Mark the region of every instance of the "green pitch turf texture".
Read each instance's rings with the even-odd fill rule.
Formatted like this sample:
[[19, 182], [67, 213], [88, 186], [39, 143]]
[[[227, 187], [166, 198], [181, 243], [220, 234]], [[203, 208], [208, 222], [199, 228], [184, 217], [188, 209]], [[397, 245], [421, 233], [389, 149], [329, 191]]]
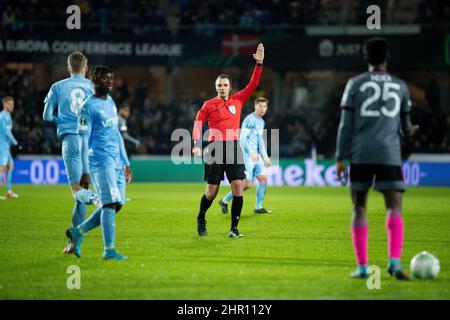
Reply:
[[[239, 228], [246, 237], [238, 239], [229, 239], [230, 214], [223, 215], [215, 200], [207, 215], [209, 236], [200, 239], [196, 233], [196, 219], [200, 198], [204, 189], [204, 184], [131, 184], [127, 191], [131, 200], [116, 217], [116, 248], [130, 259], [126, 261], [105, 261], [101, 259], [103, 247], [100, 227], [86, 235], [82, 248], [82, 259], [61, 253], [66, 243], [64, 232], [70, 222], [72, 203], [69, 188], [65, 186], [14, 186], [20, 199], [0, 201], [0, 299], [450, 299], [450, 188], [418, 188], [408, 190], [404, 198], [405, 236], [403, 263], [409, 270], [409, 261], [417, 253], [426, 250], [440, 258], [441, 272], [436, 280], [416, 280], [401, 282], [386, 276], [387, 257], [384, 202], [380, 194], [371, 190], [368, 203], [369, 229], [369, 264], [381, 266], [381, 289], [368, 290], [365, 280], [353, 280], [348, 277], [355, 267], [354, 255], [350, 238], [350, 201], [347, 188], [334, 188], [276, 187], [268, 188], [265, 205], [274, 211], [269, 215], [254, 215], [255, 188], [245, 193], [243, 212]], [[70, 290], [66, 288], [67, 268], [72, 265], [79, 265], [81, 272], [81, 290]], [[230, 187], [222, 187], [219, 196], [223, 196]]]

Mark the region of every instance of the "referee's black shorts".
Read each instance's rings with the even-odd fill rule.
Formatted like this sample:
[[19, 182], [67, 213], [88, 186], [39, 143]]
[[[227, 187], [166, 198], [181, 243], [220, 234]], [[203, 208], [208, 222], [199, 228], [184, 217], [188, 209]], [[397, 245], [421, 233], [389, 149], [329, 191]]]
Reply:
[[366, 191], [373, 186], [375, 190], [382, 192], [383, 191], [399, 191], [404, 192], [406, 188], [403, 177], [403, 174], [401, 166], [397, 166], [373, 164], [350, 164], [350, 182], [352, 191]]
[[224, 174], [225, 172], [229, 182], [236, 180], [243, 180], [245, 177], [245, 168], [242, 151], [238, 141], [215, 141], [208, 144], [204, 152], [204, 159], [205, 163], [204, 168], [204, 179], [208, 184], [219, 185], [222, 180], [224, 180]]

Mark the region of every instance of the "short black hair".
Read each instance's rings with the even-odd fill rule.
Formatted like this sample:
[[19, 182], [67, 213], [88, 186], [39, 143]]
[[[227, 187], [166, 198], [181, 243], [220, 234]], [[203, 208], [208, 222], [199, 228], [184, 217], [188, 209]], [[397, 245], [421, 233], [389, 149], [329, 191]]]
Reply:
[[111, 73], [113, 73], [113, 71], [111, 67], [104, 65], [96, 65], [90, 70], [89, 75], [90, 79], [94, 82], [100, 77], [104, 74]]
[[384, 62], [389, 60], [389, 47], [387, 41], [383, 38], [379, 37], [375, 37], [367, 40], [364, 44], [364, 57], [367, 62], [372, 65], [377, 66]]
[[217, 79], [228, 79], [230, 83], [230, 87], [232, 84], [232, 80], [231, 76], [230, 76], [226, 74], [220, 74], [216, 79], [217, 82]]

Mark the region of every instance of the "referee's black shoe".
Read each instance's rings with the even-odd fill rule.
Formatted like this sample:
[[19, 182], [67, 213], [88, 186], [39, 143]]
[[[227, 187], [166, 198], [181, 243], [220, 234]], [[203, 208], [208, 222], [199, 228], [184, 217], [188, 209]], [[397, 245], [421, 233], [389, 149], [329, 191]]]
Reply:
[[239, 233], [238, 229], [236, 228], [232, 228], [229, 233], [229, 237], [232, 238], [236, 238], [243, 237], [244, 235]]
[[272, 213], [272, 211], [264, 208], [259, 208], [261, 209], [254, 209], [254, 213], [257, 214], [268, 214]]
[[223, 214], [227, 214], [228, 212], [228, 204], [223, 202], [221, 198], [218, 203], [220, 206]]
[[202, 236], [207, 236], [206, 221], [205, 219], [201, 219], [197, 218], [197, 231], [199, 236], [204, 237]]

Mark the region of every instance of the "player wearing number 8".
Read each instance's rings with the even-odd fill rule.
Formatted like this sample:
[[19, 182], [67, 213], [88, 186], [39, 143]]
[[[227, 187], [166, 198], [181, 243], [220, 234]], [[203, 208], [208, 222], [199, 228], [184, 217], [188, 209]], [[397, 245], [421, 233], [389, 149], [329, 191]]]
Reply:
[[347, 83], [341, 102], [341, 118], [337, 136], [336, 163], [338, 178], [343, 174], [347, 176], [343, 159], [350, 159], [350, 177], [353, 206], [352, 236], [357, 262], [357, 270], [351, 275], [356, 278], [366, 278], [368, 262], [367, 246], [368, 240], [368, 229], [366, 215], [366, 203], [368, 191], [374, 183], [374, 189], [383, 193], [385, 200], [387, 212], [386, 227], [388, 235], [388, 247], [389, 257], [388, 272], [403, 281], [408, 277], [403, 273], [400, 261], [403, 240], [402, 197], [405, 187], [401, 168], [402, 162], [400, 140], [401, 135], [412, 136], [419, 126], [411, 126], [409, 115], [411, 107], [410, 95], [406, 83], [393, 75], [387, 73], [387, 65], [390, 59], [388, 46], [385, 40], [381, 38], [371, 38], [364, 44], [364, 54], [370, 70], [351, 79]]
[[[80, 52], [76, 51], [69, 55], [67, 60], [68, 70], [70, 77], [57, 82], [52, 85], [44, 101], [45, 105], [43, 115], [44, 121], [50, 121], [56, 124], [57, 128], [57, 134], [62, 142], [62, 156], [64, 161], [65, 169], [75, 202], [72, 213], [72, 225], [76, 226], [83, 222], [86, 215], [86, 204], [99, 204], [99, 198], [94, 192], [81, 188], [79, 183], [81, 176], [82, 167], [80, 153], [81, 142], [78, 130], [78, 117], [80, 105], [90, 96], [94, 93], [94, 87], [90, 80], [85, 78], [87, 67], [87, 58]], [[73, 253], [73, 247], [70, 242], [63, 252], [68, 253]], [[57, 115], [54, 114], [57, 109]]]

